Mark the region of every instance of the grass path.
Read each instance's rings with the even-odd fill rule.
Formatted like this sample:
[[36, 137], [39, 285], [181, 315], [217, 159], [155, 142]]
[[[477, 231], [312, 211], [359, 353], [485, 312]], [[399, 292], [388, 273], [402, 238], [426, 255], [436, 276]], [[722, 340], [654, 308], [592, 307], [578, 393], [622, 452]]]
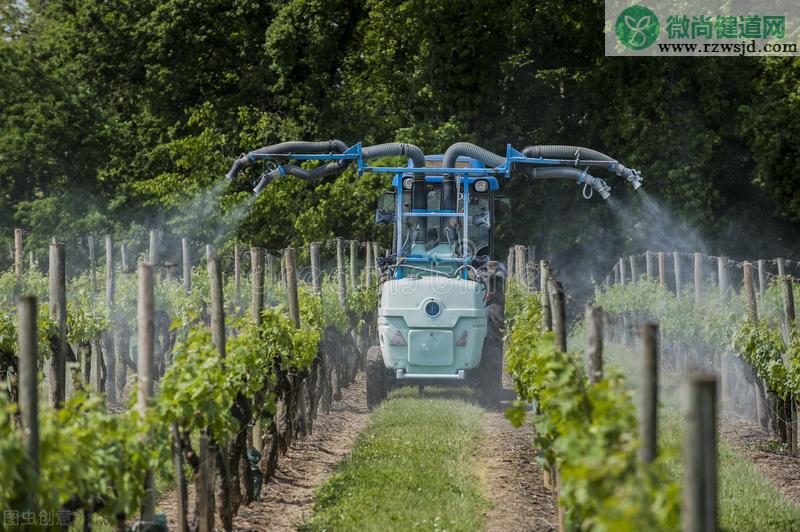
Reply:
[[[730, 444], [720, 438], [718, 442], [718, 489], [720, 525], [723, 530], [748, 532], [753, 531], [783, 531], [800, 530], [800, 507], [787, 500], [777, 487], [771, 482], [752, 464], [743, 459]], [[664, 455], [675, 478], [680, 479], [682, 474], [683, 422], [682, 389], [675, 376], [662, 375], [659, 420], [659, 452]], [[607, 362], [622, 368], [631, 383], [635, 383], [638, 373], [634, 352], [615, 344], [606, 344], [604, 356]]]
[[[720, 526], [723, 530], [747, 532], [756, 530], [761, 531], [793, 531], [800, 530], [800, 507], [788, 501], [774, 485], [751, 464], [747, 462], [724, 440], [720, 440], [718, 446], [718, 492], [720, 519]], [[661, 451], [667, 453], [669, 466], [676, 478], [681, 478], [682, 472], [683, 419], [675, 408], [666, 408], [659, 426]]]
[[484, 410], [472, 402], [451, 392], [427, 392], [421, 397], [416, 397], [416, 388], [406, 388], [397, 392], [372, 413], [369, 425], [359, 436], [352, 453], [340, 463], [334, 476], [319, 490], [314, 515], [301, 529], [308, 530], [403, 530], [418, 528], [430, 530], [440, 529], [469, 531], [482, 529], [488, 503], [482, 492], [481, 481], [475, 473], [477, 450], [485, 436], [481, 427]]

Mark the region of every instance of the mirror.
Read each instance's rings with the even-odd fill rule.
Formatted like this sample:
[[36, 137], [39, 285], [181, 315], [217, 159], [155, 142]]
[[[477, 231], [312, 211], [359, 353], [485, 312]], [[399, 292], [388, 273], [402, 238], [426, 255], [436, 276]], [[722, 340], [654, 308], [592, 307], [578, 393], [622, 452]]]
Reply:
[[511, 210], [511, 202], [510, 198], [506, 197], [496, 196], [494, 200], [494, 217], [495, 223], [499, 223], [506, 222], [510, 218]]
[[384, 192], [381, 196], [379, 200], [378, 206], [378, 210], [382, 211], [385, 213], [394, 213], [396, 209], [395, 208], [395, 194], [392, 192]]
[[375, 218], [375, 225], [391, 225], [394, 221], [394, 214], [390, 212], [386, 212], [379, 208], [380, 209], [376, 209]]
[[490, 227], [490, 217], [488, 211], [484, 211], [479, 214], [473, 215], [472, 218], [472, 223], [477, 227]]

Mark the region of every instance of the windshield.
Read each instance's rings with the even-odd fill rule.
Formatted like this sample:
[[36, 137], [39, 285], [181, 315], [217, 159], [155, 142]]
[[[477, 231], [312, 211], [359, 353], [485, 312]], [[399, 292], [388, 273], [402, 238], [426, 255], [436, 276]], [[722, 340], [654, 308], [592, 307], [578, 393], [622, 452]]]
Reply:
[[[409, 254], [412, 245], [416, 245], [415, 254], [423, 251], [419, 246], [424, 244], [424, 251], [431, 254], [463, 256], [462, 248], [463, 232], [462, 217], [431, 217], [405, 216], [403, 229], [404, 253]], [[470, 223], [468, 229], [468, 254], [479, 255], [488, 253], [490, 229], [487, 225], [475, 225], [474, 216], [489, 212], [489, 195], [472, 193], [470, 196], [468, 212]], [[441, 209], [442, 191], [442, 183], [427, 183], [427, 210], [435, 211]], [[411, 211], [411, 192], [403, 191], [403, 209], [406, 213]], [[458, 212], [463, 213], [463, 194], [459, 192]]]

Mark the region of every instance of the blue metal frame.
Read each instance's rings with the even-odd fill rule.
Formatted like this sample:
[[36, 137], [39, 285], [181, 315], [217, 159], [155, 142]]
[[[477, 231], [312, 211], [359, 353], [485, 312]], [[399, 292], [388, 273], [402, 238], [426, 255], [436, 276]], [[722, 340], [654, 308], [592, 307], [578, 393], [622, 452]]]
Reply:
[[[435, 210], [414, 210], [408, 213], [403, 212], [403, 192], [396, 193], [395, 225], [396, 247], [399, 259], [403, 247], [402, 236], [403, 221], [404, 217], [461, 217], [463, 230], [462, 241], [463, 258], [453, 257], [441, 257], [403, 256], [403, 263], [460, 263], [465, 266], [463, 276], [466, 280], [468, 275], [467, 268], [472, 258], [466, 251], [469, 231], [469, 216], [468, 212], [470, 185], [479, 180], [488, 180], [490, 190], [499, 190], [498, 175], [509, 179], [514, 165], [521, 164], [535, 166], [603, 166], [612, 171], [617, 161], [568, 160], [527, 157], [507, 143], [505, 162], [502, 166], [487, 167], [481, 162], [465, 157], [459, 157], [458, 161], [470, 163], [469, 167], [457, 168], [414, 168], [410, 159], [407, 167], [390, 167], [368, 166], [363, 159], [361, 142], [350, 147], [343, 153], [317, 154], [298, 154], [294, 153], [249, 155], [252, 160], [317, 160], [321, 161], [352, 160], [356, 162], [357, 173], [360, 177], [364, 172], [393, 173], [392, 185], [401, 192], [403, 178], [416, 174], [425, 174], [425, 182], [442, 183], [444, 174], [456, 174], [457, 188], [463, 195], [464, 212]], [[443, 161], [443, 155], [426, 156], [427, 161]], [[397, 266], [396, 278], [402, 278], [402, 266]], [[278, 166], [279, 171], [283, 174], [282, 166]]]
[[[518, 164], [550, 166], [576, 165], [585, 166], [603, 166], [612, 171], [618, 161], [605, 161], [538, 158], [527, 157], [509, 144], [506, 147], [506, 161], [503, 165], [495, 167], [486, 167], [477, 161], [472, 160], [473, 164], [481, 165], [464, 168], [415, 168], [410, 164], [405, 167], [376, 167], [366, 165], [363, 159], [361, 142], [349, 147], [344, 153], [316, 154], [287, 153], [283, 154], [248, 154], [252, 161], [263, 160], [318, 160], [322, 161], [341, 160], [356, 160], [358, 176], [366, 172], [414, 174], [420, 173], [436, 175], [449, 174], [458, 174], [467, 175], [471, 178], [476, 178], [499, 175], [509, 178], [514, 165]], [[442, 155], [427, 156], [426, 160], [442, 161]]]

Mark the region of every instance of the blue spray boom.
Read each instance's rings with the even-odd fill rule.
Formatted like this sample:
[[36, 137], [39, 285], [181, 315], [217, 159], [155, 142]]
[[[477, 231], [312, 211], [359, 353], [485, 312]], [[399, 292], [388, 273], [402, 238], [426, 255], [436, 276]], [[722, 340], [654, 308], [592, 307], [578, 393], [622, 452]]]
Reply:
[[[638, 190], [642, 184], [640, 172], [626, 167], [614, 159], [598, 151], [581, 147], [555, 145], [529, 146], [519, 152], [509, 144], [503, 157], [474, 144], [460, 142], [452, 145], [446, 150], [440, 167], [426, 167], [424, 152], [415, 145], [404, 143], [390, 143], [364, 147], [359, 143], [349, 146], [337, 139], [323, 142], [296, 141], [280, 143], [255, 150], [241, 156], [234, 162], [226, 177], [230, 180], [234, 180], [240, 170], [259, 161], [270, 161], [271, 167], [261, 175], [253, 191], [259, 193], [269, 182], [289, 174], [305, 180], [313, 180], [342, 173], [352, 162], [356, 164], [359, 176], [366, 172], [377, 172], [399, 174], [412, 177], [418, 182], [424, 181], [426, 174], [442, 175], [444, 203], [449, 203], [455, 196], [456, 176], [503, 176], [509, 179], [515, 170], [534, 179], [575, 179], [577, 183], [584, 186], [584, 197], [591, 197], [592, 191], [597, 191], [604, 200], [610, 196], [610, 188], [603, 179], [589, 174], [589, 168], [600, 167], [623, 178]], [[377, 167], [367, 165], [375, 157], [404, 156], [411, 160], [408, 167]], [[457, 167], [456, 162], [462, 155], [486, 165], [481, 167]], [[310, 170], [288, 162], [317, 160], [325, 162]]]

